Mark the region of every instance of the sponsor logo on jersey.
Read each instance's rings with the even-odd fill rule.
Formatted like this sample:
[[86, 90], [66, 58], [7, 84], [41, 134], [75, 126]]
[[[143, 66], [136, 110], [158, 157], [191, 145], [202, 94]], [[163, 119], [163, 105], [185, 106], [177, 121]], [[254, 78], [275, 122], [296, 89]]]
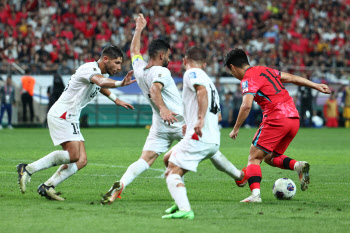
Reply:
[[248, 90], [248, 81], [244, 81], [243, 83], [242, 81], [242, 88], [243, 92], [249, 91]]
[[196, 77], [197, 79], [196, 74], [195, 72], [191, 72], [190, 74], [189, 72], [189, 78], [191, 79], [195, 79]]

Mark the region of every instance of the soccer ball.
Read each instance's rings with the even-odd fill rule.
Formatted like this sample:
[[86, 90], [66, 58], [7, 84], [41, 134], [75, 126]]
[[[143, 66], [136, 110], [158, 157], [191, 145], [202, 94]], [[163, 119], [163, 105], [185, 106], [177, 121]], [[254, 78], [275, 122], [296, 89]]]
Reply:
[[287, 178], [281, 178], [277, 180], [276, 180], [273, 186], [273, 188], [272, 190], [275, 197], [280, 200], [287, 200], [291, 199], [295, 196], [296, 192], [296, 186], [294, 182], [291, 179]]

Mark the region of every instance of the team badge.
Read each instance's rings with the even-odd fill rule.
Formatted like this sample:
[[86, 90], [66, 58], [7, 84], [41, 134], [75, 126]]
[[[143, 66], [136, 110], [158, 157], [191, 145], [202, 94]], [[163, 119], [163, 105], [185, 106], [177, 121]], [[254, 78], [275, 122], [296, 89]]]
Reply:
[[95, 71], [97, 71], [97, 69], [95, 68], [92, 69]]
[[196, 73], [195, 72], [191, 72], [190, 74], [189, 72], [189, 78], [191, 79], [195, 79], [196, 77]]
[[243, 83], [242, 81], [242, 88], [243, 92], [249, 91], [248, 90], [248, 81], [244, 81]]
[[162, 77], [162, 74], [160, 74], [159, 73], [158, 78]]

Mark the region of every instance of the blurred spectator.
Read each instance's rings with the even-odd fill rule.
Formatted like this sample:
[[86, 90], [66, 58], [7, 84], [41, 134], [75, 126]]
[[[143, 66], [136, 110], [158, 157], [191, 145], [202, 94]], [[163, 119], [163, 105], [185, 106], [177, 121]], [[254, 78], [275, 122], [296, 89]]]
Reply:
[[223, 128], [229, 127], [232, 125], [233, 115], [233, 105], [232, 96], [233, 96], [232, 92], [229, 92], [224, 95], [225, 97], [225, 99], [222, 103], [221, 101], [221, 110], [222, 120], [220, 123]]
[[7, 77], [6, 84], [2, 87], [0, 89], [1, 110], [0, 115], [0, 131], [3, 127], [2, 126], [2, 121], [5, 109], [7, 111], [8, 121], [8, 126], [6, 126], [10, 129], [13, 129], [11, 122], [12, 122], [12, 105], [16, 104], [15, 103], [15, 89], [12, 84], [12, 79], [10, 75], [8, 76]]
[[338, 127], [338, 117], [339, 119], [338, 105], [337, 101], [335, 97], [335, 93], [333, 90], [329, 98], [324, 105], [323, 112], [324, 110], [324, 115], [326, 123], [325, 125], [328, 127]]
[[343, 112], [343, 117], [345, 121], [345, 126], [346, 128], [350, 128], [350, 85], [344, 88], [343, 95], [343, 105], [344, 103]]
[[297, 100], [299, 100], [300, 108], [299, 107], [300, 119], [300, 123], [301, 127], [310, 127], [312, 126], [313, 106], [313, 100], [312, 89], [308, 87], [302, 86], [298, 87]]
[[23, 109], [22, 115], [23, 113], [23, 122], [26, 122], [27, 120], [27, 106], [29, 107], [30, 115], [30, 121], [33, 122], [34, 118], [33, 99], [34, 91], [35, 79], [31, 76], [29, 76], [29, 71], [27, 71], [25, 77], [24, 75], [21, 79], [22, 88], [21, 97]]
[[57, 100], [58, 100], [65, 88], [62, 78], [59, 74], [55, 74], [53, 79], [53, 83], [51, 87], [50, 85], [47, 90], [48, 98], [49, 98], [48, 111]]
[[242, 102], [242, 90], [240, 84], [237, 84], [236, 87], [236, 91], [234, 92], [233, 101], [233, 107], [234, 111], [233, 116], [234, 123], [236, 122], [238, 115]]

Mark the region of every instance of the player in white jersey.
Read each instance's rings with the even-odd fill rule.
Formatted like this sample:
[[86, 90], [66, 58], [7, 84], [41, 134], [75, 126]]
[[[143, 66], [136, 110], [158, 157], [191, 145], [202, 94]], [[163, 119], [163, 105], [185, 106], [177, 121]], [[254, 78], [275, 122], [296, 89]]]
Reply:
[[136, 28], [130, 49], [132, 60], [132, 64], [137, 82], [145, 97], [151, 106], [153, 112], [151, 128], [143, 149], [140, 159], [129, 166], [127, 170], [122, 177], [120, 181], [115, 182], [109, 191], [103, 197], [101, 204], [111, 204], [134, 179], [149, 168], [160, 154], [166, 152], [174, 141], [180, 141], [182, 137], [182, 125], [184, 125], [183, 116], [183, 110], [181, 97], [169, 70], [166, 68], [169, 62], [170, 50], [170, 45], [161, 39], [153, 40], [149, 46], [148, 51], [150, 58], [146, 63], [140, 53], [140, 39], [142, 31], [146, 25], [146, 21], [141, 13], [136, 20]]
[[[184, 126], [183, 115], [183, 104], [179, 93], [171, 76], [170, 72], [166, 67], [169, 61], [170, 50], [170, 46], [162, 40], [154, 40], [150, 45], [148, 51], [150, 58], [148, 63], [144, 61], [140, 53], [140, 39], [142, 30], [146, 25], [146, 21], [141, 13], [136, 20], [136, 27], [134, 37], [131, 46], [132, 65], [137, 82], [146, 98], [150, 104], [153, 112], [152, 125], [148, 136], [140, 159], [129, 166], [120, 181], [115, 182], [108, 192], [103, 196], [101, 204], [111, 204], [134, 179], [143, 172], [147, 170], [154, 162], [158, 155], [167, 151], [174, 140], [178, 141], [182, 139], [182, 126]], [[237, 180], [243, 179], [241, 171], [237, 170], [231, 162], [223, 155], [218, 151], [215, 155], [210, 158], [212, 162], [218, 170], [224, 172]], [[164, 162], [167, 167], [168, 159], [172, 151], [171, 149], [164, 157]]]
[[183, 60], [186, 70], [183, 79], [183, 92], [184, 116], [187, 127], [186, 133], [184, 137], [174, 148], [169, 159], [169, 163], [166, 174], [166, 180], [168, 189], [176, 204], [164, 212], [169, 213], [162, 218], [169, 219], [175, 219], [182, 218], [193, 219], [194, 215], [189, 203], [183, 178], [184, 174], [188, 171], [192, 171], [196, 172], [198, 164], [203, 160], [209, 158], [218, 169], [222, 171], [213, 160], [218, 154], [226, 160], [221, 159], [220, 161], [228, 161], [221, 167], [226, 167], [233, 166], [236, 173], [235, 180], [242, 180], [244, 175], [238, 170], [218, 151], [220, 143], [220, 132], [218, 126], [218, 118], [220, 113], [219, 100], [218, 94], [214, 84], [208, 76], [203, 70], [206, 64], [206, 51], [199, 47], [195, 46], [188, 49]]
[[48, 124], [51, 137], [55, 146], [61, 145], [63, 150], [57, 150], [34, 162], [29, 164], [22, 164], [17, 165], [19, 184], [22, 193], [26, 193], [26, 186], [30, 179], [31, 175], [38, 171], [49, 168], [53, 166], [62, 165], [52, 177], [44, 183], [39, 186], [37, 191], [41, 195], [49, 199], [63, 201], [64, 199], [57, 194], [54, 188], [60, 183], [87, 165], [87, 157], [84, 144], [84, 139], [80, 131], [79, 123], [79, 119], [81, 111], [88, 103], [92, 101], [99, 92], [112, 100], [115, 104], [133, 110], [133, 106], [118, 99], [106, 88], [112, 88], [129, 85], [137, 80], [131, 80], [133, 72], [131, 70], [122, 81], [116, 81], [107, 77], [116, 73], [121, 70], [121, 66], [123, 59], [122, 51], [114, 45], [105, 47], [100, 58], [97, 62], [92, 62], [86, 63], [79, 67], [71, 77], [63, 93], [54, 105], [53, 105], [48, 113]]

